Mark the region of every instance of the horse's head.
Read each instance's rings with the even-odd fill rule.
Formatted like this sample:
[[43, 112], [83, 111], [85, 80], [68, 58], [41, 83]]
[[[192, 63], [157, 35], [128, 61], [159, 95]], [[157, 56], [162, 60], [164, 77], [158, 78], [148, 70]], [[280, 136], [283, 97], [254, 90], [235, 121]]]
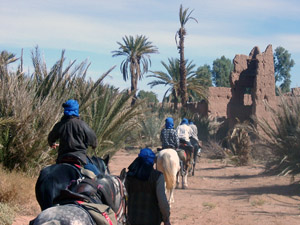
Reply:
[[110, 174], [110, 171], [108, 166], [110, 157], [109, 156], [108, 154], [106, 157], [102, 159], [102, 158], [94, 156], [91, 158], [92, 162], [99, 170], [101, 174]]
[[100, 174], [95, 178], [95, 180], [98, 185], [98, 191], [100, 191], [104, 197], [103, 202], [108, 205], [113, 209], [116, 214], [118, 222], [119, 221], [126, 221], [126, 206], [127, 192], [125, 186], [126, 173], [126, 169], [125, 168], [121, 171], [120, 176], [119, 176]]

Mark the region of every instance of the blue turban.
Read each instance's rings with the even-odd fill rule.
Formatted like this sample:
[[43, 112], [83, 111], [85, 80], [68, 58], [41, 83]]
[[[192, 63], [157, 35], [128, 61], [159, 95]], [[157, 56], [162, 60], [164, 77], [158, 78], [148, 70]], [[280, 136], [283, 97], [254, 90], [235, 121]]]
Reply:
[[187, 124], [188, 125], [189, 124], [188, 119], [184, 118], [183, 117], [181, 124], [182, 125], [183, 124]]
[[79, 117], [79, 105], [77, 101], [72, 99], [71, 99], [67, 101], [62, 105], [64, 109], [64, 115], [69, 116], [75, 116]]
[[166, 121], [165, 126], [165, 128], [168, 129], [172, 129], [174, 126], [173, 118], [169, 117], [167, 119], [166, 117], [165, 123]]
[[147, 148], [143, 148], [145, 149], [141, 149], [139, 154], [138, 157], [142, 158], [145, 163], [153, 165], [154, 164], [154, 160], [156, 156], [155, 156], [154, 152], [151, 149]]

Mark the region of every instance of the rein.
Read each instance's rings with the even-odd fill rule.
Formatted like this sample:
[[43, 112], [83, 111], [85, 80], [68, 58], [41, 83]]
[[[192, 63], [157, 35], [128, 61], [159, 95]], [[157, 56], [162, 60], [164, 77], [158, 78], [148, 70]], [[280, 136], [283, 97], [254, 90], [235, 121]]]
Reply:
[[[120, 188], [119, 188], [120, 190], [121, 202], [118, 210], [116, 214], [119, 221], [123, 216], [124, 220], [123, 218], [123, 223], [126, 223], [127, 219], [126, 217], [127, 213], [126, 214], [127, 202], [127, 192], [123, 183], [118, 176], [113, 177], [116, 179]], [[122, 216], [121, 212], [122, 213], [122, 208], [124, 211]], [[121, 213], [121, 217], [120, 215]]]

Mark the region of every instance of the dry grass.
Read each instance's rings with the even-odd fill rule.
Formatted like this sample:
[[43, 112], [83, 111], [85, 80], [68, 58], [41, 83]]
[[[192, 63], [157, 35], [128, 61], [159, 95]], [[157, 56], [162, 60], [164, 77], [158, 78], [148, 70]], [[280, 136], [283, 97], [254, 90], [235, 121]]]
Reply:
[[226, 157], [226, 153], [219, 143], [217, 141], [213, 140], [209, 140], [209, 141], [204, 143], [203, 146], [201, 154], [205, 157], [211, 159], [225, 159]]
[[16, 214], [23, 215], [35, 215], [41, 210], [36, 200], [34, 191], [35, 189], [36, 178], [31, 178], [26, 175], [19, 172], [18, 173], [14, 171], [10, 172], [4, 170], [2, 166], [0, 166], [0, 204], [1, 202], [0, 209], [0, 224], [10, 224], [14, 218]]

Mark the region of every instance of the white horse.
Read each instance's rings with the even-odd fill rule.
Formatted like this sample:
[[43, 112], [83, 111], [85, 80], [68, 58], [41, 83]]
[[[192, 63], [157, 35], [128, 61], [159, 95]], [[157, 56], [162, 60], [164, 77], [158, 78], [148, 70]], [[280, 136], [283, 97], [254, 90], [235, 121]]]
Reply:
[[179, 158], [177, 152], [173, 149], [164, 149], [160, 151], [159, 151], [157, 155], [157, 170], [161, 171], [164, 175], [164, 176], [166, 187], [167, 197], [169, 192], [168, 202], [171, 205], [174, 201], [173, 193], [176, 186], [179, 182], [179, 177], [180, 165]]

